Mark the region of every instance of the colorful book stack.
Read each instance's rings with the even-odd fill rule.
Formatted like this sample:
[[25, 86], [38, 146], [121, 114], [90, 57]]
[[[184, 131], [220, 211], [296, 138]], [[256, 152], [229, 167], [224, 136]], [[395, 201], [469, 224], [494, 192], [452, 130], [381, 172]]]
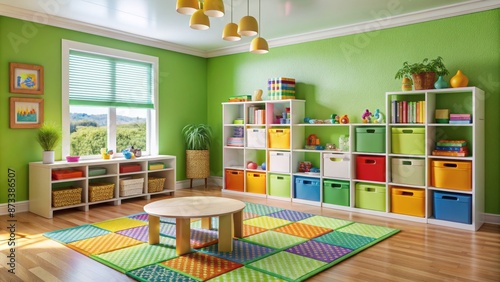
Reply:
[[469, 114], [450, 114], [449, 124], [470, 124], [471, 122], [471, 115]]
[[229, 137], [227, 141], [227, 146], [242, 147], [244, 146], [244, 128], [239, 126], [237, 127], [235, 127], [234, 130], [233, 137]]
[[439, 156], [448, 156], [465, 157], [469, 155], [469, 153], [467, 143], [465, 140], [441, 140], [436, 143], [436, 145], [435, 150], [432, 151], [432, 155]]
[[279, 78], [272, 78], [268, 79], [268, 95], [270, 100], [295, 99], [295, 79], [293, 78], [277, 77]]
[[233, 96], [229, 97], [228, 102], [241, 102], [250, 101], [252, 100], [252, 96], [250, 95], [240, 95], [238, 96]]
[[425, 123], [426, 118], [425, 109], [425, 101], [399, 101], [393, 100], [391, 103], [391, 123]]

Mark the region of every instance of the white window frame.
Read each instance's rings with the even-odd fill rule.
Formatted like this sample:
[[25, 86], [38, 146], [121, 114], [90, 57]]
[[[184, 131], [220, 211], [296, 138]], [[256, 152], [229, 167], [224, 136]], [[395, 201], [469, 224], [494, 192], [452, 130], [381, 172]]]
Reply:
[[[149, 150], [144, 152], [143, 155], [158, 155], [159, 150], [158, 145], [159, 128], [158, 124], [159, 118], [158, 91], [158, 77], [159, 59], [157, 57], [100, 46], [73, 41], [63, 39], [62, 42], [62, 130], [62, 157], [66, 156], [70, 154], [70, 115], [69, 92], [69, 56], [70, 50], [73, 50], [97, 54], [124, 59], [129, 60], [133, 60], [152, 64], [153, 72], [153, 97], [154, 109], [150, 109], [148, 119], [146, 132], [150, 133], [146, 138]], [[107, 148], [116, 148], [116, 127], [109, 127], [108, 121], [108, 133]], [[116, 119], [116, 110], [112, 107], [108, 113], [108, 119]], [[95, 156], [84, 156], [89, 158], [101, 156]], [[116, 152], [119, 156], [122, 152]]]

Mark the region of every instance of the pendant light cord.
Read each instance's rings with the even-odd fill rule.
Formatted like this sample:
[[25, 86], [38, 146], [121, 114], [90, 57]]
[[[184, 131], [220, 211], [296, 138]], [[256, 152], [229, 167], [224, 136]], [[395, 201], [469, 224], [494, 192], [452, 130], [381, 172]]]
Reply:
[[231, 0], [231, 23], [233, 23], [233, 0]]
[[259, 0], [259, 15], [258, 30], [258, 37], [260, 37], [261, 29], [262, 25], [261, 24], [261, 0]]

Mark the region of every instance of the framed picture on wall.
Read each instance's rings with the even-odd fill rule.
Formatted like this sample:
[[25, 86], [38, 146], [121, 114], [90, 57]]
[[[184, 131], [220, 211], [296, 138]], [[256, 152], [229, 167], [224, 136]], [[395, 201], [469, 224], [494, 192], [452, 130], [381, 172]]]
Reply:
[[44, 88], [44, 71], [43, 66], [27, 64], [15, 63], [10, 63], [10, 93], [35, 94], [43, 94]]
[[39, 128], [43, 124], [44, 114], [44, 103], [43, 99], [37, 98], [24, 98], [10, 97], [10, 128]]

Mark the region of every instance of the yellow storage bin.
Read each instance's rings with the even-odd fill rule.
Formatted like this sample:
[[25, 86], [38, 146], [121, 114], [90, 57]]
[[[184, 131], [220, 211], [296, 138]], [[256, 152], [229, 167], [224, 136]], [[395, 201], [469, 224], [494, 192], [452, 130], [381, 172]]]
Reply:
[[471, 191], [472, 187], [472, 183], [471, 162], [467, 161], [455, 161], [433, 160], [431, 163], [432, 170], [431, 175], [431, 185], [435, 187], [448, 189], [465, 190]]
[[290, 129], [286, 128], [272, 128], [274, 129], [269, 129], [269, 148], [284, 149], [290, 149]]
[[391, 211], [394, 213], [402, 214], [421, 217], [425, 217], [425, 190], [421, 189], [417, 189], [400, 187], [392, 187], [391, 198]]
[[246, 189], [247, 192], [261, 194], [266, 194], [266, 173], [256, 172], [247, 172], [246, 185], [247, 183]]
[[404, 127], [400, 128], [392, 128], [392, 143], [391, 150], [392, 148], [392, 153], [397, 154], [420, 155], [424, 155], [425, 151], [425, 128], [421, 127]]

